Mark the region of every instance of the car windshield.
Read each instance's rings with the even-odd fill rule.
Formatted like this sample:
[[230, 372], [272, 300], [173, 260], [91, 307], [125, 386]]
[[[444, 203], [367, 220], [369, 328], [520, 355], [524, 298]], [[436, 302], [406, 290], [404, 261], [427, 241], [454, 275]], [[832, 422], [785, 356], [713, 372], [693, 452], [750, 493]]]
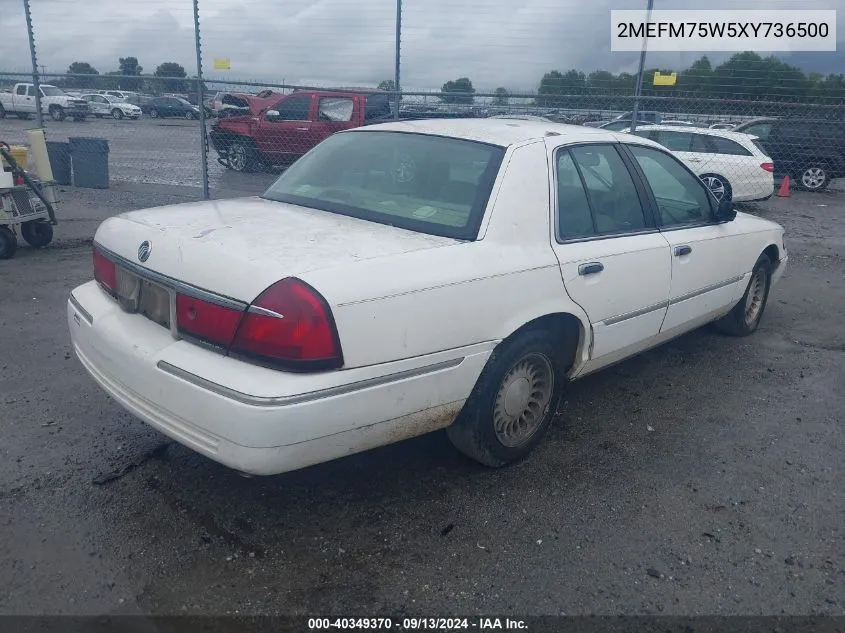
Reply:
[[435, 235], [464, 239], [475, 239], [494, 181], [504, 154], [504, 148], [472, 141], [429, 135], [396, 132], [356, 131], [337, 134], [330, 137], [293, 164], [262, 196], [267, 199], [295, 204]]
[[52, 86], [41, 86], [42, 93], [48, 97], [59, 96], [63, 96], [65, 93], [60, 89], [56, 87]]

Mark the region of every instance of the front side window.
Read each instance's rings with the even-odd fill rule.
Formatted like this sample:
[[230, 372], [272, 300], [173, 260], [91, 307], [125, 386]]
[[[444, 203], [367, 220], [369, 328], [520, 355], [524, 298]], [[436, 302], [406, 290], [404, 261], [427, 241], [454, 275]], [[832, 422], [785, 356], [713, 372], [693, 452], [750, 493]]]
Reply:
[[274, 118], [277, 120], [303, 121], [309, 120], [311, 97], [310, 95], [296, 95], [288, 98], [279, 103], [275, 109], [279, 112], [279, 116]]
[[475, 239], [504, 153], [504, 148], [471, 141], [420, 134], [374, 131], [335, 133], [293, 164], [264, 194], [265, 198], [396, 226], [420, 232], [462, 239]]
[[587, 145], [572, 147], [571, 153], [583, 181], [592, 212], [596, 234], [605, 234], [643, 230], [646, 226], [644, 213], [631, 175], [615, 147], [611, 145]]
[[702, 183], [693, 175], [676, 159], [666, 153], [653, 148], [632, 145], [628, 147], [639, 165], [658, 204], [660, 225], [666, 227], [694, 224], [709, 221], [711, 214], [710, 198]]
[[351, 98], [320, 98], [318, 108], [318, 119], [322, 121], [343, 122], [351, 121], [354, 108], [354, 100]]
[[768, 139], [772, 129], [772, 123], [769, 122], [765, 123], [761, 123], [755, 124], [741, 130], [742, 133], [757, 136], [764, 141]]
[[27, 95], [28, 91], [28, 87], [25, 85], [19, 85], [16, 90], [16, 95], [21, 96]]

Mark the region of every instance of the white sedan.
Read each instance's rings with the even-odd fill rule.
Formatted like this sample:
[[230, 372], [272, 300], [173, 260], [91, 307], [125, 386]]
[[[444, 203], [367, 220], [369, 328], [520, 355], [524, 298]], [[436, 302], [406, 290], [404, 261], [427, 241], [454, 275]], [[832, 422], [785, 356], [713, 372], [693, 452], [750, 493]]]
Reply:
[[688, 128], [681, 130], [676, 127], [660, 125], [637, 126], [635, 134], [658, 142], [672, 152], [698, 174], [719, 201], [723, 198], [737, 202], [759, 201], [770, 198], [774, 191], [774, 164], [755, 136], [711, 128]]
[[127, 410], [175, 440], [240, 472], [273, 475], [444, 428], [459, 450], [493, 468], [523, 457], [540, 441], [552, 422], [567, 383], [713, 321], [730, 335], [749, 335], [758, 328], [772, 284], [781, 276], [788, 260], [781, 225], [719, 205], [698, 177], [660, 145], [628, 134], [543, 122], [481, 119], [391, 122], [336, 133], [298, 160], [260, 197], [202, 202], [123, 213], [102, 223], [94, 236], [94, 280], [73, 289], [66, 310], [76, 356], [100, 386]]
[[110, 116], [115, 119], [121, 119], [125, 118], [136, 119], [140, 118], [142, 114], [141, 108], [137, 106], [126, 102], [120, 98], [112, 95], [104, 94], [85, 94], [80, 97], [88, 101], [90, 112], [99, 118]]

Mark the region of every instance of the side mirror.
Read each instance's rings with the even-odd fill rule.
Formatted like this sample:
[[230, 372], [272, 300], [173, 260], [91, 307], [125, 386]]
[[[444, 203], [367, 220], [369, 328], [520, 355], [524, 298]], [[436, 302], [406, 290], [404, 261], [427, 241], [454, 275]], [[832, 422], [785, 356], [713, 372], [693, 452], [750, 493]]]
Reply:
[[269, 121], [274, 121], [279, 119], [280, 115], [279, 111], [275, 110], [268, 110], [265, 114], [265, 119]]
[[719, 222], [729, 222], [734, 220], [737, 214], [730, 199], [723, 199], [718, 202], [715, 213], [716, 220]]

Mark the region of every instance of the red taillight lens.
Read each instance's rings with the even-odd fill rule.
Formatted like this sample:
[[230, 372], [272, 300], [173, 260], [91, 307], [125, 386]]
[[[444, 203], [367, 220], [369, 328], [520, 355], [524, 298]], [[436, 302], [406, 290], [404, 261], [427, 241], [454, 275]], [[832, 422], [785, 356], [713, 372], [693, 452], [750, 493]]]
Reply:
[[765, 162], [760, 165], [762, 169], [768, 172], [774, 172], [774, 163], [770, 162]]
[[177, 294], [176, 299], [176, 313], [179, 332], [226, 348], [230, 346], [242, 317], [244, 314], [243, 310], [230, 308], [189, 296]]
[[342, 355], [336, 330], [329, 306], [321, 295], [307, 284], [295, 278], [286, 278], [269, 287], [251, 305], [240, 324], [232, 346], [232, 352], [278, 363], [292, 369], [336, 368], [342, 366]]
[[26, 183], [23, 177], [19, 175], [15, 175], [13, 181], [14, 179], [14, 185], [17, 186], [22, 186]]
[[117, 286], [116, 275], [116, 268], [114, 263], [103, 255], [96, 247], [93, 251], [93, 260], [94, 276], [95, 280], [101, 284], [110, 294], [115, 295]]

